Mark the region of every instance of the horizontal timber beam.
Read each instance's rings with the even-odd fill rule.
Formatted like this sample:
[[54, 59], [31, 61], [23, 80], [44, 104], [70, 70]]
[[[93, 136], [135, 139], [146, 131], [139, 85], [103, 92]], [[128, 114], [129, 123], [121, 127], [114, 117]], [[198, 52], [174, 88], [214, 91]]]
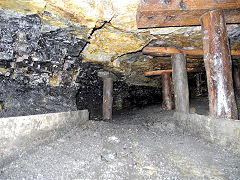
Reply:
[[[203, 50], [201, 49], [194, 49], [190, 50], [182, 49], [178, 49], [170, 47], [146, 47], [142, 49], [143, 54], [145, 54], [155, 56], [171, 56], [180, 53], [180, 52], [184, 54], [185, 56], [190, 57], [203, 57]], [[234, 56], [240, 56], [240, 50], [231, 50], [231, 55]]]
[[[172, 71], [172, 69], [167, 69], [169, 70], [162, 70], [148, 71], [144, 73], [145, 76], [149, 76], [160, 75], [167, 73], [171, 73]], [[187, 72], [199, 72], [204, 70], [204, 67], [200, 67], [196, 68], [187, 68]]]
[[212, 9], [223, 9], [225, 17], [227, 23], [240, 23], [240, 0], [195, 0], [197, 1], [189, 0], [140, 0], [137, 12], [137, 24], [138, 28], [162, 27], [175, 26], [198, 25], [200, 25], [200, 17], [207, 12]]

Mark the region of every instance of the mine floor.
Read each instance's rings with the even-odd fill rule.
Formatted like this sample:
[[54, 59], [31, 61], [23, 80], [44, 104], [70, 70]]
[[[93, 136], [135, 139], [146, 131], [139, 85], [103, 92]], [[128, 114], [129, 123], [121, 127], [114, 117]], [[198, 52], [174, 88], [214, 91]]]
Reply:
[[[66, 179], [115, 179], [113, 180], [124, 179], [138, 180], [145, 179], [216, 179], [230, 179], [235, 180], [240, 179], [240, 155], [216, 145], [190, 135], [175, 126], [172, 117], [173, 111], [163, 111], [160, 105], [155, 105], [140, 109], [124, 110], [114, 114], [114, 120], [110, 122], [100, 121], [89, 121], [80, 127], [76, 127], [54, 141], [49, 142], [37, 147], [29, 149], [23, 152], [13, 161], [5, 165], [0, 172], [0, 179]], [[203, 114], [208, 112], [205, 106], [197, 107], [202, 103], [195, 103], [196, 111]]]

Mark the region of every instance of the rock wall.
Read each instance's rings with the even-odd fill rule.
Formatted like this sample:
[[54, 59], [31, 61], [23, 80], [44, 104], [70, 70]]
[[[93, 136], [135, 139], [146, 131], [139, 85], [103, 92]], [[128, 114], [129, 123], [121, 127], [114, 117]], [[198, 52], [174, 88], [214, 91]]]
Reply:
[[44, 113], [68, 111], [77, 109], [75, 101], [78, 85], [75, 81], [78, 75], [82, 58], [81, 59], [80, 53], [86, 44], [85, 40], [77, 38], [77, 34], [72, 33], [71, 28], [54, 30], [50, 29], [47, 32], [42, 23], [42, 19], [37, 15], [19, 15], [13, 14], [9, 15], [7, 11], [1, 11], [0, 16], [0, 103], [0, 117], [24, 115]]
[[[74, 28], [70, 27], [66, 28], [56, 28], [52, 26], [48, 26], [43, 23], [43, 19], [37, 14], [28, 15], [6, 10], [2, 10], [0, 16], [0, 117], [28, 115], [47, 113], [71, 111], [79, 109], [89, 109], [91, 114], [101, 114], [102, 94], [102, 81], [97, 75], [98, 70], [102, 69], [109, 70], [114, 70], [110, 65], [110, 67], [103, 63], [96, 62], [94, 63], [84, 62], [81, 53], [88, 43], [85, 38], [81, 39], [79, 35], [84, 33], [84, 27], [80, 30], [76, 32]], [[136, 93], [129, 94], [128, 91], [131, 86], [123, 82], [118, 82], [117, 87], [115, 84], [114, 95], [114, 106], [116, 110], [126, 106], [141, 104], [136, 102], [134, 97]], [[150, 87], [152, 94], [157, 88]], [[141, 102], [146, 101], [142, 104], [146, 104], [148, 100], [146, 98]], [[142, 90], [141, 86], [134, 89]], [[138, 92], [138, 98], [142, 98]], [[136, 61], [137, 55], [133, 61]], [[132, 61], [127, 64], [131, 65]]]

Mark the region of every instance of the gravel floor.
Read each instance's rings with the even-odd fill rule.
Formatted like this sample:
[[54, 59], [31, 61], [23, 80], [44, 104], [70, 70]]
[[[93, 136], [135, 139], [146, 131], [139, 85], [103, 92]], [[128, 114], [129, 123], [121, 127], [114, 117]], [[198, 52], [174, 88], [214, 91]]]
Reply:
[[76, 127], [61, 137], [53, 141], [21, 153], [14, 161], [4, 166], [0, 172], [0, 179], [66, 179], [115, 179], [113, 180], [124, 179], [138, 180], [145, 179], [218, 179], [230, 179], [235, 180], [240, 179], [240, 155], [234, 153], [219, 146], [212, 144], [183, 132], [174, 125], [172, 117], [172, 111], [168, 112], [162, 110], [160, 105], [157, 105], [141, 109], [126, 110], [116, 113], [112, 122], [97, 121], [89, 121], [80, 127]]

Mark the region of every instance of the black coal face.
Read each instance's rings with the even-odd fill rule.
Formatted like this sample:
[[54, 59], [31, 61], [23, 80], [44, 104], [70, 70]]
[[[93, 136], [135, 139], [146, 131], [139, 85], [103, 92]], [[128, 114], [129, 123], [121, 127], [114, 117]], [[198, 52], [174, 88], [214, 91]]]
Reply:
[[86, 63], [82, 63], [80, 72], [76, 81], [79, 85], [78, 94], [77, 92], [76, 100], [77, 108], [80, 109], [88, 109], [90, 112], [90, 116], [93, 117], [101, 117], [102, 97], [103, 81], [97, 76], [97, 72], [104, 67], [100, 64]]
[[42, 31], [43, 24], [41, 18], [37, 15], [5, 16], [5, 12], [3, 9], [0, 14], [0, 117], [36, 114], [77, 110], [76, 103], [77, 84], [74, 81], [74, 76], [76, 76], [82, 60], [80, 53], [86, 44], [85, 40], [77, 38], [77, 35], [73, 33], [71, 29], [60, 29], [47, 31]]
[[[200, 72], [198, 73], [188, 73], [188, 80], [189, 90], [190, 98], [203, 97], [207, 97], [208, 95], [207, 84], [206, 73], [204, 72]], [[197, 81], [197, 77], [198, 79], [198, 84]], [[197, 87], [198, 85], [199, 82], [199, 87]]]
[[153, 104], [160, 103], [162, 102], [161, 90], [160, 88], [144, 86], [130, 86], [128, 89], [128, 95], [126, 99], [131, 105], [132, 106], [142, 107]]
[[0, 77], [1, 84], [0, 89], [0, 96], [1, 102], [0, 100], [1, 110], [1, 117], [18, 116], [25, 115], [40, 114], [45, 113], [62, 112], [72, 110], [77, 110], [74, 102], [75, 100], [76, 89], [71, 88], [67, 87], [49, 87], [44, 84], [40, 84], [37, 86], [30, 86], [26, 84], [19, 84], [18, 82], [11, 79], [7, 78]]

